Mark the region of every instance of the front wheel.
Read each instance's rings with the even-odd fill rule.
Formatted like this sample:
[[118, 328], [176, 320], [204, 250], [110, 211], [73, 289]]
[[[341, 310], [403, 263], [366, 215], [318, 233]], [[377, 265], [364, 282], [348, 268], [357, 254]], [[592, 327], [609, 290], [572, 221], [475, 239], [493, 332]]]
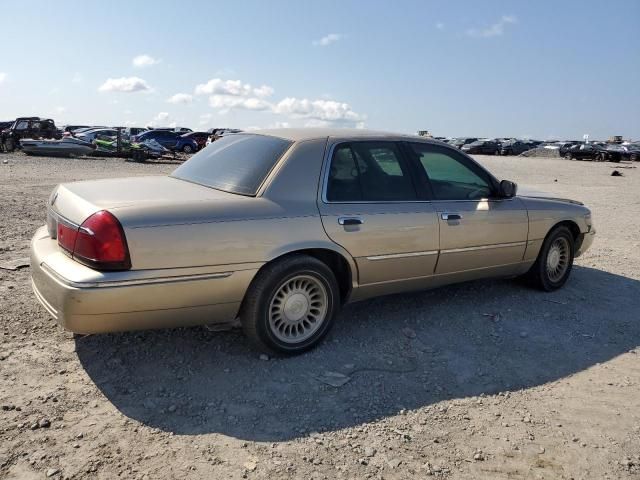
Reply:
[[6, 152], [10, 153], [14, 151], [15, 149], [15, 143], [13, 139], [14, 138], [7, 138], [5, 141], [5, 148]]
[[565, 159], [568, 160], [573, 160], [573, 155], [570, 153], [566, 153], [564, 156]]
[[259, 349], [267, 352], [292, 355], [301, 353], [317, 345], [329, 331], [332, 326], [340, 304], [339, 288], [333, 272], [323, 262], [306, 255], [294, 255], [275, 262], [267, 266], [257, 274], [246, 294], [241, 310], [240, 317], [244, 332]]
[[188, 145], [185, 145], [182, 150], [184, 153], [189, 154], [193, 153], [194, 150], [192, 146]]
[[562, 287], [569, 277], [572, 268], [574, 257], [574, 238], [570, 230], [564, 226], [558, 226], [550, 232], [543, 244], [540, 252], [536, 261], [527, 274], [528, 278], [533, 285], [545, 291], [552, 291]]

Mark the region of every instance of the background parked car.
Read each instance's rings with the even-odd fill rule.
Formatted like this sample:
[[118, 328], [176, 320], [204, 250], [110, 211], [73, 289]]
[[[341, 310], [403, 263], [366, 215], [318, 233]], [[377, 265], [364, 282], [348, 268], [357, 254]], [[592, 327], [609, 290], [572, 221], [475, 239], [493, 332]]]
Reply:
[[636, 142], [634, 143], [630, 143], [624, 146], [624, 147], [627, 151], [626, 158], [627, 159], [631, 161], [640, 161], [640, 142]]
[[61, 138], [53, 120], [49, 119], [45, 119], [38, 117], [20, 117], [15, 120], [11, 126], [3, 130], [0, 139], [6, 151], [11, 152], [15, 150], [19, 145], [19, 140], [26, 138], [36, 139]]
[[72, 133], [77, 130], [88, 128], [95, 128], [87, 125], [66, 125], [62, 127], [61, 126], [62, 133]]
[[501, 155], [519, 155], [524, 152], [536, 147], [537, 146], [536, 142], [521, 140], [508, 140], [508, 141], [501, 143], [500, 150]]
[[163, 130], [150, 130], [136, 137], [136, 141], [139, 143], [152, 139], [157, 141], [161, 145], [166, 148], [173, 151], [181, 151], [185, 153], [192, 153], [198, 150], [198, 144], [194, 139], [182, 137], [181, 133], [179, 132]]
[[198, 146], [198, 150], [204, 148], [206, 145], [209, 134], [206, 132], [190, 132], [182, 135], [183, 138], [187, 138], [195, 140]]
[[493, 140], [483, 139], [485, 140], [478, 140], [474, 142], [463, 145], [461, 149], [464, 152], [468, 154], [487, 154], [500, 155], [500, 145], [497, 141]]
[[608, 158], [608, 154], [605, 146], [595, 143], [582, 143], [580, 144], [573, 145], [565, 149], [564, 158], [570, 160], [591, 160], [606, 161]]
[[449, 141], [449, 144], [459, 149], [461, 149], [463, 145], [469, 144], [478, 140], [478, 138], [474, 137], [458, 137], [460, 138], [455, 138]]
[[74, 135], [77, 138], [87, 142], [91, 142], [98, 138], [107, 137], [113, 137], [117, 136], [117, 130], [110, 128], [100, 128], [94, 129], [87, 130], [81, 133]]
[[128, 127], [124, 129], [123, 128], [122, 135], [127, 138], [128, 138], [132, 141], [135, 141], [135, 138], [139, 135], [147, 131], [149, 131], [149, 129], [145, 127]]
[[238, 129], [222, 128], [212, 128], [207, 131], [209, 137], [206, 142], [206, 146], [225, 135], [236, 133], [240, 133], [243, 131]]
[[185, 127], [163, 127], [159, 128], [155, 128], [152, 130], [165, 131], [169, 131], [182, 134], [192, 132], [193, 130], [189, 128]]

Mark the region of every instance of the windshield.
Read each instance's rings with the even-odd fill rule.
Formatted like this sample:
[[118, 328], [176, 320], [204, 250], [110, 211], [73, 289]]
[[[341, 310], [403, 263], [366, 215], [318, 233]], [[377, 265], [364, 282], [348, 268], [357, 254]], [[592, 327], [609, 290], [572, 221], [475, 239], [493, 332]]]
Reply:
[[232, 193], [247, 195], [255, 195], [259, 187], [278, 160], [293, 142], [275, 137], [251, 134], [233, 134], [221, 138], [210, 144], [174, 171], [171, 176], [177, 178]]

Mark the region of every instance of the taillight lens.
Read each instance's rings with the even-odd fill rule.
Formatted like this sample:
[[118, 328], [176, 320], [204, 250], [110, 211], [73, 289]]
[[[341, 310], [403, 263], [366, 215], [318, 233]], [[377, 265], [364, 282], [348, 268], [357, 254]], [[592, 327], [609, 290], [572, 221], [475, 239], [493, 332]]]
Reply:
[[131, 268], [130, 258], [125, 236], [121, 224], [109, 211], [99, 211], [87, 218], [77, 230], [60, 222], [58, 222], [58, 242], [60, 246], [71, 253], [73, 258], [86, 265], [99, 270], [126, 270]]
[[78, 231], [78, 227], [73, 227], [59, 221], [57, 227], [57, 234], [58, 244], [64, 249], [71, 253], [73, 253]]

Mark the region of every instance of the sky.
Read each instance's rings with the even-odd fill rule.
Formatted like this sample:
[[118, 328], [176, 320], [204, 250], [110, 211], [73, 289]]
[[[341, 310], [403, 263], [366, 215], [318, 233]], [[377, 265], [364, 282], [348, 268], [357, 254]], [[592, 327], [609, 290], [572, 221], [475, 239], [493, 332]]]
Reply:
[[640, 0], [594, 1], [430, 1], [424, 0], [362, 1], [175, 1], [27, 2], [1, 0], [3, 51], [0, 63], [0, 121], [28, 115], [52, 117], [60, 126], [68, 123], [119, 126], [186, 126], [200, 131], [215, 127], [242, 128], [321, 126], [354, 127], [408, 133], [426, 130], [437, 136], [526, 137], [543, 139], [604, 138], [614, 135], [640, 139]]

